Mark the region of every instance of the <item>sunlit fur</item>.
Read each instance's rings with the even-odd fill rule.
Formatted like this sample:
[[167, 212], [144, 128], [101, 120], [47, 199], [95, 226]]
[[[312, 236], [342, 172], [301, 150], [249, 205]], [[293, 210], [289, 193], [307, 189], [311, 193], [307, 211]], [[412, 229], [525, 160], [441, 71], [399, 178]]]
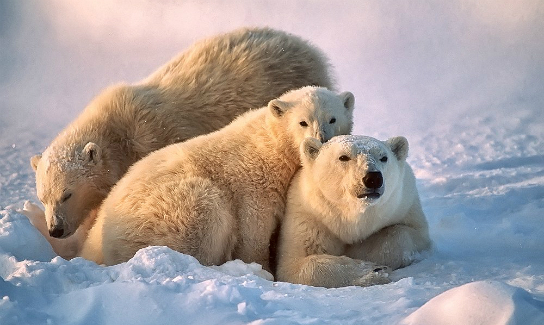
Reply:
[[[112, 187], [125, 173], [132, 164], [153, 151], [168, 145], [219, 129], [247, 110], [260, 107], [289, 90], [308, 85], [319, 85], [330, 89], [334, 88], [327, 60], [321, 51], [298, 37], [279, 31], [263, 28], [237, 30], [199, 42], [163, 66], [143, 81], [134, 85], [122, 84], [111, 87], [95, 98], [80, 115], [57, 136], [43, 154], [34, 156], [30, 162], [36, 173], [37, 195], [45, 207], [46, 220], [49, 229], [62, 228], [64, 232], [63, 237], [71, 235], [97, 209]], [[83, 149], [89, 144], [94, 144], [100, 152], [99, 156], [90, 154]], [[63, 203], [62, 199], [66, 193], [72, 193], [70, 199]]]
[[[430, 247], [428, 227], [420, 202], [413, 173], [406, 161], [408, 141], [400, 136], [383, 142], [367, 136], [337, 136], [323, 145], [314, 139], [306, 139], [301, 146], [301, 158], [303, 167], [293, 180], [289, 189], [287, 206], [279, 243], [277, 280], [329, 287], [356, 285], [364, 286], [388, 282], [388, 270], [405, 266], [412, 263], [416, 254]], [[369, 171], [380, 172], [383, 177], [383, 184], [377, 188], [368, 188], [362, 180]], [[375, 197], [367, 197], [360, 194], [373, 193]]]
[[[221, 130], [158, 150], [136, 163], [114, 188], [101, 207], [96, 224], [90, 232], [81, 255], [86, 258], [110, 265], [126, 261], [132, 257], [138, 249], [153, 245], [164, 245], [195, 257], [204, 265], [219, 264], [231, 259], [240, 259], [246, 262], [257, 262], [269, 271], [269, 244], [271, 236], [283, 214], [288, 185], [300, 163], [298, 148], [303, 138], [330, 124], [331, 116], [335, 116], [342, 124], [327, 127], [325, 142], [336, 134], [348, 134], [352, 128], [353, 95], [348, 92], [337, 94], [323, 88], [304, 87], [273, 100], [266, 107], [246, 113]], [[304, 127], [299, 124], [300, 119], [314, 119], [317, 123]]]

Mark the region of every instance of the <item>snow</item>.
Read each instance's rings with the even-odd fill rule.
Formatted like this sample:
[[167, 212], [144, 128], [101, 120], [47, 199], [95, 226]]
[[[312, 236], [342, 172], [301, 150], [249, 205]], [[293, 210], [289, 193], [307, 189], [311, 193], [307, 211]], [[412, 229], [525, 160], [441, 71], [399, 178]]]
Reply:
[[[384, 149], [384, 145], [378, 142], [374, 138], [366, 136], [356, 135], [342, 135], [334, 138], [326, 143], [339, 143], [344, 147], [348, 148], [352, 146], [355, 146], [359, 152], [368, 153], [372, 151], [379, 152]], [[374, 165], [376, 162], [372, 157], [368, 157], [373, 160]]]
[[[0, 3], [0, 249], [0, 324], [11, 324], [393, 324], [460, 323], [503, 324], [540, 324], [544, 310], [544, 91], [544, 2], [538, 0], [470, 1], [323, 1], [209, 1], [157, 2], [122, 0], [107, 3], [60, 0], [46, 3], [10, 0]], [[417, 263], [391, 273], [393, 283], [365, 288], [352, 287], [328, 289], [272, 282], [258, 266], [235, 261], [215, 268], [202, 267], [193, 258], [162, 247], [145, 248], [127, 263], [105, 268], [79, 258], [67, 261], [55, 256], [51, 248], [26, 217], [17, 212], [27, 200], [37, 202], [33, 172], [28, 162], [31, 156], [41, 152], [101, 89], [119, 81], [137, 82], [195, 40], [246, 25], [266, 25], [298, 34], [325, 50], [336, 69], [340, 91], [353, 91], [356, 101], [354, 132], [383, 140], [398, 135], [406, 136], [410, 144], [409, 161], [416, 175], [424, 212], [428, 217], [434, 249]]]
[[460, 324], [535, 324], [544, 324], [544, 302], [536, 300], [524, 290], [497, 281], [479, 281], [463, 285], [449, 290], [432, 299], [404, 320], [402, 324], [449, 324], [453, 325]]

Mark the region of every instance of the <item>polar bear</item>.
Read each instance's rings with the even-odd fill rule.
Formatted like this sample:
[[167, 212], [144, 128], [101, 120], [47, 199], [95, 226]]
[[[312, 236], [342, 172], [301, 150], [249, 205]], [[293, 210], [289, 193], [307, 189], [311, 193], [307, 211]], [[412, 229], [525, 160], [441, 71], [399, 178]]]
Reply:
[[427, 221], [422, 210], [413, 172], [407, 163], [408, 143], [404, 137], [395, 137], [383, 142], [371, 137], [353, 135], [335, 137], [325, 144], [311, 138], [305, 139], [301, 145], [301, 161], [303, 166], [294, 178], [289, 189], [285, 216], [282, 223], [279, 241], [277, 280], [316, 286], [333, 287], [356, 285], [365, 286], [388, 282], [388, 271], [408, 265], [413, 261], [416, 253], [429, 249], [430, 243]]
[[[122, 84], [109, 88], [91, 102], [78, 118], [59, 134], [42, 154], [32, 157], [31, 164], [36, 173], [37, 196], [44, 205], [46, 224], [42, 232], [50, 239], [70, 237], [81, 224], [92, 225], [96, 211], [113, 186], [126, 172], [133, 163], [150, 153], [165, 146], [216, 130], [230, 123], [235, 117], [252, 108], [259, 108], [289, 90], [309, 85], [321, 86], [334, 89], [328, 61], [321, 51], [301, 38], [276, 30], [264, 28], [238, 30], [199, 42], [171, 61], [140, 83], [132, 85]], [[40, 219], [44, 214], [29, 213], [29, 217]]]
[[101, 264], [111, 265], [127, 261], [140, 249], [147, 246], [165, 246], [193, 256], [205, 265], [218, 265], [235, 258], [248, 263], [256, 262], [269, 272], [269, 242], [278, 222], [283, 215], [288, 185], [300, 164], [299, 145], [307, 136], [318, 137], [325, 142], [335, 135], [351, 133], [355, 97], [349, 91], [338, 94], [324, 88], [308, 86], [287, 93], [269, 102], [268, 106], [246, 113], [221, 130], [161, 149], [152, 153], [132, 166], [129, 171], [117, 184], [103, 203], [99, 211], [96, 223], [91, 230], [80, 255]]

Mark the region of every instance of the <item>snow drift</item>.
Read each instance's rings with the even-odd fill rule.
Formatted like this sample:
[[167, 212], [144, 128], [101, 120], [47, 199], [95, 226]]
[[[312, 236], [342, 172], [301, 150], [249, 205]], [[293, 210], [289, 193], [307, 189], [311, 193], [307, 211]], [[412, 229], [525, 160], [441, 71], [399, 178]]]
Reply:
[[[0, 243], [0, 324], [152, 324], [395, 324], [405, 320], [414, 324], [482, 321], [486, 323], [541, 323], [544, 297], [544, 156], [541, 149], [544, 138], [544, 19], [544, 2], [536, 0], [507, 1], [428, 1], [400, 3], [396, 1], [294, 1], [212, 2], [185, 1], [181, 3], [119, 0], [111, 3], [56, 1], [45, 4], [10, 0], [0, 3]], [[272, 282], [261, 277], [259, 266], [233, 262], [214, 268], [203, 267], [190, 257], [159, 246], [141, 250], [129, 263], [104, 268], [79, 258], [69, 261], [54, 256], [50, 247], [24, 216], [16, 212], [27, 199], [37, 202], [29, 157], [43, 150], [60, 130], [81, 111], [93, 96], [111, 83], [138, 81], [197, 39], [246, 25], [269, 25], [307, 38], [326, 52], [337, 70], [339, 89], [352, 91], [356, 98], [354, 133], [383, 139], [402, 134], [410, 140], [409, 161], [416, 174], [424, 211], [429, 221], [434, 251], [417, 263], [392, 273], [394, 283], [366, 288], [327, 289]]]

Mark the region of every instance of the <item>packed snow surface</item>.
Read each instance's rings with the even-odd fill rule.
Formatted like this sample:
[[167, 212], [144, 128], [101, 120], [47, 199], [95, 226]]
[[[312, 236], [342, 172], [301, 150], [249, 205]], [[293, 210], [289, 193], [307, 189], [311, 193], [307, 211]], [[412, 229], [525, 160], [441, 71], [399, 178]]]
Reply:
[[525, 290], [508, 285], [502, 282], [488, 281], [479, 281], [463, 285], [449, 290], [432, 299], [404, 320], [402, 324], [426, 324], [430, 325], [437, 324], [507, 324], [533, 325], [544, 324], [544, 302], [536, 300], [529, 294]]
[[[543, 324], [544, 302], [544, 19], [544, 2], [539, 0], [469, 1], [282, 1], [214, 1], [150, 2], [141, 0], [32, 2], [9, 0], [0, 5], [0, 324], [453, 324]], [[409, 162], [414, 170], [434, 246], [418, 263], [391, 273], [393, 283], [365, 288], [353, 287], [326, 289], [270, 281], [259, 265], [235, 261], [213, 268], [201, 266], [195, 259], [161, 246], [140, 250], [130, 262], [106, 268], [80, 258], [69, 261], [56, 257], [48, 243], [20, 212], [26, 199], [37, 203], [33, 172], [29, 164], [30, 156], [44, 151], [53, 138], [105, 87], [118, 82], [137, 82], [197, 39], [249, 25], [267, 25], [300, 35], [326, 51], [336, 69], [339, 91], [351, 90], [356, 98], [354, 133], [384, 139], [403, 134], [410, 142]]]

